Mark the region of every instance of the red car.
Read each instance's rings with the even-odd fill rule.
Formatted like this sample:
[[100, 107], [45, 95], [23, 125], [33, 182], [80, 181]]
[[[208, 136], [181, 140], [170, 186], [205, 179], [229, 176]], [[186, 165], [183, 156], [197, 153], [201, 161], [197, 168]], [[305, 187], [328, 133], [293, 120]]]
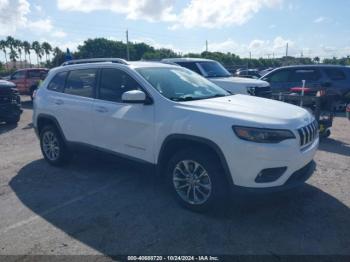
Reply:
[[34, 92], [38, 87], [40, 81], [45, 79], [49, 71], [48, 69], [42, 68], [31, 68], [29, 69], [22, 69], [17, 71], [10, 76], [5, 80], [7, 80], [15, 84], [18, 90], [21, 95], [30, 95], [32, 99], [33, 98], [33, 94]]

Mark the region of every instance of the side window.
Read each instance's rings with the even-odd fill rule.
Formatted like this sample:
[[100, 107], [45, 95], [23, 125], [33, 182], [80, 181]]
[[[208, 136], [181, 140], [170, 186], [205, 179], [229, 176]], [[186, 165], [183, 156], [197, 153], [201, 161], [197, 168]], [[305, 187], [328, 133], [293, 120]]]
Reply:
[[28, 78], [40, 78], [41, 74], [41, 71], [37, 70], [31, 70], [33, 71], [29, 71], [28, 74]]
[[197, 73], [198, 74], [202, 75], [202, 74], [196, 63], [190, 62], [177, 62], [177, 64], [190, 70]]
[[65, 93], [78, 96], [87, 97], [93, 97], [94, 87], [95, 89], [96, 81], [97, 69], [81, 69], [83, 70], [79, 70], [71, 71], [68, 76], [65, 87], [64, 92]]
[[49, 84], [47, 89], [53, 91], [59, 92], [63, 92], [65, 84], [67, 73], [68, 72], [62, 72], [60, 73], [59, 73], [53, 78]]
[[289, 77], [290, 75], [290, 71], [288, 70], [281, 70], [276, 72], [271, 75], [270, 74], [269, 81], [272, 82], [288, 82]]
[[11, 79], [15, 80], [24, 79], [26, 75], [26, 72], [24, 71], [20, 71], [15, 73], [14, 73], [11, 78]]
[[117, 102], [122, 102], [122, 93], [133, 90], [141, 90], [140, 85], [130, 76], [126, 73], [118, 69], [106, 68], [107, 69], [102, 69], [101, 74], [101, 79], [99, 93], [99, 99], [108, 101]]
[[302, 82], [302, 80], [311, 81], [316, 81], [320, 79], [321, 77], [320, 72], [316, 69], [296, 69], [298, 70], [293, 70], [291, 75], [290, 78], [290, 82]]
[[329, 68], [325, 69], [325, 71], [327, 75], [331, 80], [335, 81], [339, 81], [346, 80], [346, 76], [344, 72], [341, 70], [332, 68]]

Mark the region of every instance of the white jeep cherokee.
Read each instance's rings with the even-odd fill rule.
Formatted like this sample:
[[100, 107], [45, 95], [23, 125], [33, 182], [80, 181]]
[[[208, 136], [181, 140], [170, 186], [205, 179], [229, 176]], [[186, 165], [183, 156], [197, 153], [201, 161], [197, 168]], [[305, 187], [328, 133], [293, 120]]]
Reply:
[[224, 198], [231, 188], [252, 189], [285, 189], [304, 183], [311, 175], [314, 169], [313, 159], [319, 142], [317, 125], [313, 116], [304, 109], [291, 105], [271, 100], [242, 95], [232, 95], [194, 72], [181, 67], [159, 63], [135, 62], [126, 62], [120, 59], [74, 60], [52, 70], [36, 94], [34, 105], [33, 123], [40, 139], [42, 152], [46, 160], [53, 165], [62, 165], [75, 146], [82, 145], [157, 166], [158, 174], [166, 176], [177, 199], [186, 206], [194, 210], [206, 209]]

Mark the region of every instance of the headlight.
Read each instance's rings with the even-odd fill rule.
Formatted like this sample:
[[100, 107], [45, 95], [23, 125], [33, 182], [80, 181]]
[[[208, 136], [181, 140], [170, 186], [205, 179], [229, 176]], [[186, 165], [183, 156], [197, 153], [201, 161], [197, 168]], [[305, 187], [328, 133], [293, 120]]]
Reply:
[[254, 87], [247, 87], [247, 91], [249, 95], [254, 96], [255, 96], [256, 88]]
[[257, 128], [234, 126], [233, 129], [236, 135], [241, 139], [248, 141], [259, 143], [269, 143], [276, 144], [289, 139], [295, 139], [296, 137], [291, 131], [287, 130], [267, 129]]

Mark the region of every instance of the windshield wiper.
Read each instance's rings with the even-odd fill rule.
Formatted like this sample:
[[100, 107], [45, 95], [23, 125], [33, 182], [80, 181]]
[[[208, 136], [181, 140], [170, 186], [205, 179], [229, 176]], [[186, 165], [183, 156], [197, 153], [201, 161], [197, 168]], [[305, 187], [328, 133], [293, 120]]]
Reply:
[[201, 99], [199, 98], [197, 99], [190, 96], [186, 96], [188, 97], [175, 97], [169, 98], [170, 100], [177, 101], [191, 101]]
[[209, 99], [214, 98], [225, 97], [229, 95], [219, 94], [217, 94], [209, 97], [206, 97], [206, 99]]

